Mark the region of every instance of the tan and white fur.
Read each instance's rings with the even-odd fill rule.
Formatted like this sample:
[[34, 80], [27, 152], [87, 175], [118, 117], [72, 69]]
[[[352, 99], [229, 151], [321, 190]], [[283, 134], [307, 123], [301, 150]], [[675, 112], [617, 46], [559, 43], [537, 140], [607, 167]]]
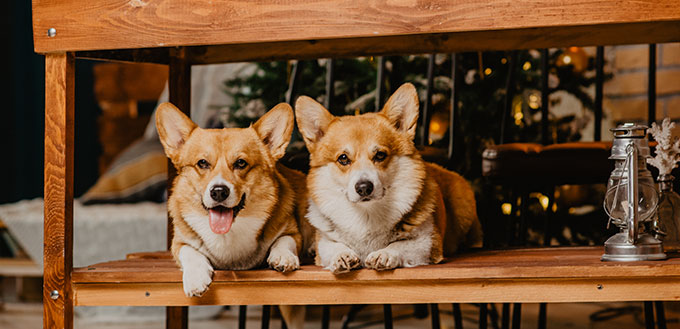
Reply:
[[310, 152], [310, 169], [307, 179], [309, 198], [307, 218], [317, 230], [317, 250], [316, 263], [337, 274], [361, 267], [384, 270], [400, 267], [410, 267], [441, 262], [444, 255], [455, 252], [460, 245], [473, 246], [481, 244], [481, 227], [477, 218], [474, 194], [468, 182], [459, 175], [436, 165], [423, 162], [414, 144], [419, 102], [415, 88], [410, 84], [404, 84], [392, 95], [381, 112], [350, 116], [335, 117], [313, 99], [303, 96], [296, 101], [296, 117], [299, 129]]
[[266, 264], [278, 271], [292, 271], [299, 268], [299, 254], [303, 248], [299, 222], [306, 207], [306, 194], [303, 174], [276, 163], [283, 156], [290, 139], [294, 122], [292, 108], [286, 104], [278, 104], [249, 128], [201, 129], [171, 103], [163, 103], [157, 108], [156, 123], [164, 150], [178, 171], [167, 203], [174, 230], [171, 251], [183, 272], [183, 285], [186, 296], [200, 296], [208, 290], [215, 269], [241, 270], [254, 268]]

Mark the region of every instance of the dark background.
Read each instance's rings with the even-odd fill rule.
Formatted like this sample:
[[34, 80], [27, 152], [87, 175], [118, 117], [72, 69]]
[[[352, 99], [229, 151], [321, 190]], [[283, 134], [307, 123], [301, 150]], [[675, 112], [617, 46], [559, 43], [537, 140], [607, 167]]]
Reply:
[[[2, 147], [0, 151], [0, 204], [25, 199], [43, 196], [43, 150], [44, 128], [44, 56], [35, 53], [33, 46], [31, 14], [31, 1], [8, 0], [0, 2], [0, 10], [4, 50], [3, 52], [5, 66], [3, 77], [9, 80], [5, 87], [0, 89], [3, 109], [0, 121], [0, 139]], [[96, 117], [100, 112], [93, 95], [92, 61], [77, 60], [76, 65], [75, 136], [75, 163], [74, 194], [79, 196], [96, 181], [98, 167], [97, 160], [100, 150], [97, 135]]]

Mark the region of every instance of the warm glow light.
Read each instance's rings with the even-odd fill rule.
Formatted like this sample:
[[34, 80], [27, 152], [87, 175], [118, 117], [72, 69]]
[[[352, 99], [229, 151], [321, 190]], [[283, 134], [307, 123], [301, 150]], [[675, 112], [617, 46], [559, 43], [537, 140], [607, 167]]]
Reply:
[[550, 199], [546, 196], [541, 194], [538, 199], [544, 211], [547, 210], [550, 202]]
[[490, 68], [486, 68], [484, 71], [485, 75], [490, 75], [492, 73], [492, 69]]
[[432, 121], [430, 125], [430, 131], [435, 132], [439, 132], [440, 128], [441, 130], [441, 125], [437, 122], [436, 121]]
[[507, 63], [507, 59], [506, 58], [502, 58], [501, 61], [502, 64], [506, 64]]
[[523, 70], [528, 71], [532, 66], [530, 62], [528, 61], [526, 61], [523, 65]]
[[555, 212], [557, 211], [557, 204], [555, 203], [553, 203], [552, 207], [552, 211]]
[[563, 58], [563, 62], [566, 64], [570, 64], [572, 61], [572, 60], [571, 56], [567, 55], [566, 54]]
[[534, 109], [538, 109], [540, 105], [539, 102], [539, 97], [535, 94], [530, 94], [528, 104], [530, 108]]
[[503, 215], [510, 215], [512, 211], [512, 205], [509, 203], [503, 203], [501, 206], [501, 208]]

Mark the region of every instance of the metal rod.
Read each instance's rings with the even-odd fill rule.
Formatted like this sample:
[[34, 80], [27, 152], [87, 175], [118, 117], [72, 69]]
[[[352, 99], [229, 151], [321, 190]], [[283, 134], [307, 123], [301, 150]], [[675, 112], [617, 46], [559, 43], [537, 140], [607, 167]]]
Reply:
[[549, 98], [549, 54], [548, 49], [542, 49], [541, 52], [542, 53], [541, 60], [541, 132], [542, 144], [545, 145], [549, 144]]
[[547, 325], [547, 303], [540, 303], [539, 306], [538, 328], [539, 329], [546, 329]]
[[654, 304], [655, 304], [656, 314], [656, 320], [658, 329], [667, 329], [665, 314], [664, 303], [663, 301], [655, 301]]
[[603, 105], [603, 95], [604, 73], [604, 46], [598, 46], [596, 52], [596, 59], [595, 63], [596, 69], [595, 94], [594, 109], [595, 122], [594, 123], [594, 141], [599, 141], [601, 140]]
[[331, 105], [332, 99], [334, 95], [334, 86], [335, 80], [334, 65], [335, 59], [328, 59], [326, 62], [326, 87], [325, 91], [326, 93], [326, 97], [324, 101], [324, 106], [332, 113]]
[[645, 301], [644, 304], [644, 308], [645, 328], [648, 329], [655, 329], [654, 318], [653, 302], [649, 301]]
[[427, 87], [425, 104], [422, 108], [422, 121], [421, 132], [420, 145], [429, 145], [429, 128], [430, 118], [433, 111], [432, 99], [432, 95], [434, 88], [434, 74], [435, 58], [435, 54], [429, 55], [427, 74]]
[[628, 185], [627, 192], [628, 210], [629, 208], [627, 221], [628, 225], [628, 232], [627, 243], [631, 244], [635, 244], [638, 231], [638, 227], [639, 215], [637, 198], [638, 194], [638, 149], [632, 142], [628, 147], [630, 147], [628, 158]]
[[238, 328], [241, 329], [245, 329], [246, 327], [246, 322], [247, 306], [245, 305], [241, 305], [239, 306], [238, 323]]
[[520, 329], [521, 323], [521, 310], [522, 304], [520, 303], [515, 303], [513, 304], [512, 325], [512, 329]]
[[510, 303], [503, 303], [502, 307], [502, 311], [501, 328], [504, 329], [509, 329], [510, 327]]
[[457, 70], [457, 56], [454, 52], [451, 56], [451, 81], [452, 81], [450, 98], [451, 102], [450, 106], [451, 110], [449, 124], [449, 136], [448, 151], [447, 156], [448, 160], [447, 163], [451, 166], [454, 154], [454, 151], [458, 149], [457, 146], [456, 132], [457, 132], [456, 126], [459, 120], [459, 115], [458, 102], [459, 102], [457, 90], [457, 81], [458, 77]]
[[648, 88], [648, 124], [650, 127], [652, 123], [656, 121], [656, 56], [656, 44], [649, 44], [649, 49]]
[[384, 315], [384, 325], [385, 329], [392, 329], [393, 327], [392, 311], [391, 306], [390, 304], [385, 304], [383, 305]]
[[439, 329], [441, 328], [440, 323], [440, 316], [438, 306], [438, 304], [434, 303], [430, 304], [431, 312], [431, 317], [432, 329]]
[[499, 141], [499, 144], [503, 144], [505, 141], [506, 130], [508, 123], [508, 117], [511, 113], [512, 109], [512, 101], [514, 94], [514, 78], [515, 72], [514, 66], [517, 60], [518, 55], [517, 51], [511, 51], [510, 57], [508, 61], [508, 71], [505, 89], [506, 93], [503, 110], [501, 124], [501, 129]]
[[303, 66], [303, 61], [296, 61], [292, 66], [290, 77], [289, 86], [285, 96], [285, 101], [293, 107], [295, 99], [294, 98], [297, 94], [298, 84], [300, 76], [302, 72]]
[[463, 329], [462, 315], [460, 305], [459, 303], [453, 303], [452, 306], [453, 306], [453, 310], [454, 328], [457, 329]]
[[330, 306], [328, 305], [323, 305], [322, 308], [322, 329], [329, 329], [330, 325]]
[[487, 323], [488, 313], [487, 304], [483, 303], [480, 304], [479, 319], [479, 329], [486, 329], [488, 328]]
[[378, 57], [377, 72], [376, 83], [375, 106], [374, 111], [379, 112], [382, 108], [383, 104], [384, 92], [385, 86], [384, 88], [385, 70], [385, 57], [381, 56], [382, 57]]
[[264, 329], [268, 329], [271, 315], [271, 306], [269, 305], [263, 305], [262, 310], [261, 328]]

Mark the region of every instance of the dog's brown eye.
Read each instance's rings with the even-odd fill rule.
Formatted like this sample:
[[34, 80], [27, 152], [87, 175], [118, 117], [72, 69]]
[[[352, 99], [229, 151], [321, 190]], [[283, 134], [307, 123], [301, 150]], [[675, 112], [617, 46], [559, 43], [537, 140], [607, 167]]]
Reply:
[[346, 154], [342, 154], [338, 157], [337, 162], [338, 162], [342, 165], [345, 166], [350, 164], [350, 161]]
[[211, 166], [210, 165], [208, 161], [204, 159], [201, 159], [197, 162], [197, 166], [202, 169], [207, 169]]
[[239, 158], [234, 164], [233, 167], [236, 169], [241, 169], [245, 168], [248, 164], [245, 160]]
[[377, 151], [373, 158], [373, 161], [377, 162], [381, 162], [385, 160], [388, 154], [382, 151]]

